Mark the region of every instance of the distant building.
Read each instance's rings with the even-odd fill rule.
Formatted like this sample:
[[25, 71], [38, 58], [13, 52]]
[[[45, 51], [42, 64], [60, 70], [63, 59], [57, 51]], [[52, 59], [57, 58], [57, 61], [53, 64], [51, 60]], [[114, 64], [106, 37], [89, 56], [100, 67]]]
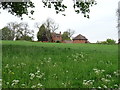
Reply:
[[64, 40], [63, 43], [73, 43], [73, 41], [71, 40]]
[[52, 38], [52, 42], [62, 42], [62, 38], [61, 31], [59, 34], [55, 33], [53, 33], [51, 34]]
[[81, 34], [77, 35], [74, 39], [73, 37], [73, 43], [89, 43], [88, 39], [84, 36], [83, 36]]
[[[51, 35], [52, 41], [50, 42], [55, 42], [68, 43], [90, 43], [86, 37], [81, 35], [82, 34], [77, 35], [76, 37], [71, 40], [62, 40], [62, 36], [60, 31], [59, 35], [58, 33], [51, 33]], [[44, 41], [42, 42], [48, 42], [48, 40]]]

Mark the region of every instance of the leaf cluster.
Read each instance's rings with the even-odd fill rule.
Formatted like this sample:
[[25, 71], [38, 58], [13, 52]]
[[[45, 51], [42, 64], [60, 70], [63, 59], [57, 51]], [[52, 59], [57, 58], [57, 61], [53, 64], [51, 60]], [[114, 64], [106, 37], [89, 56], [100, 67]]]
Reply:
[[[9, 14], [10, 12], [11, 14], [19, 17], [22, 17], [23, 13], [24, 14], [28, 15], [29, 14], [28, 9], [29, 8], [34, 8], [34, 6], [35, 8], [34, 3], [30, 2], [0, 2], [0, 10], [2, 8], [4, 10], [8, 10]], [[33, 14], [35, 12], [32, 10], [31, 9], [30, 14]], [[22, 19], [23, 18], [21, 18], [21, 19]]]

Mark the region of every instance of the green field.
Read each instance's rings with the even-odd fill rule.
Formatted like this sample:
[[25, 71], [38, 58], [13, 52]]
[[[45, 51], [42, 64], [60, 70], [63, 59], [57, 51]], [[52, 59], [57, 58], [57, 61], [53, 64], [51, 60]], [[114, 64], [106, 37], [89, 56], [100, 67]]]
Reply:
[[36, 42], [16, 41], [3, 41], [2, 44], [2, 82], [3, 88], [118, 88], [118, 84], [120, 83], [118, 80], [118, 76], [120, 76], [118, 68], [118, 45], [112, 45], [92, 44], [74, 44], [54, 43], [46, 43]]

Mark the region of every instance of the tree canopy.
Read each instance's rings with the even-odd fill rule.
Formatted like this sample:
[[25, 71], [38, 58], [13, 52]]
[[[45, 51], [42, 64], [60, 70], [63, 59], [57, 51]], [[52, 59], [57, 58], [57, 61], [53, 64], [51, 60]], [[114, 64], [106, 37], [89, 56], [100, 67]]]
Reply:
[[15, 35], [14, 31], [10, 30], [10, 27], [9, 29], [6, 25], [6, 27], [2, 28], [0, 31], [1, 40], [13, 40], [14, 38], [14, 33]]
[[[21, 17], [22, 20], [22, 15], [24, 14], [28, 15], [29, 13], [32, 14], [34, 13], [34, 10], [32, 10], [29, 12], [28, 13], [28, 8], [34, 8], [35, 6], [34, 7], [34, 2], [30, 2], [32, 1], [28, 2], [0, 2], [0, 9], [9, 10], [7, 11], [13, 15], [20, 17]], [[90, 6], [95, 5], [96, 3], [96, 1], [94, 0], [73, 0], [73, 7], [75, 11], [77, 14], [82, 13], [84, 16], [85, 17], [89, 18]], [[63, 3], [64, 0], [57, 0], [56, 2], [52, 2], [49, 0], [42, 0], [42, 1], [44, 5], [42, 6], [49, 8], [55, 7], [54, 8], [57, 14], [61, 12], [64, 12], [66, 9], [67, 7], [68, 6]], [[61, 14], [64, 15], [65, 17], [65, 14]]]
[[24, 14], [28, 15], [29, 13], [32, 14], [35, 12], [32, 10], [29, 12], [28, 13], [28, 8], [34, 8], [35, 7], [33, 2], [0, 2], [0, 10], [2, 8], [4, 10], [9, 10], [7, 11], [13, 15], [20, 17], [21, 17], [22, 20], [22, 15]]
[[7, 24], [8, 25], [3, 28], [1, 34], [2, 32], [2, 40], [14, 40], [12, 39], [17, 40], [27, 40], [31, 41], [33, 39], [34, 31], [29, 29], [28, 27], [29, 27], [27, 23], [19, 23], [15, 22], [11, 22]]
[[39, 29], [38, 34], [37, 32], [37, 37], [38, 41], [48, 41], [46, 34], [47, 32], [46, 33], [46, 29], [44, 25], [45, 24], [42, 24]]

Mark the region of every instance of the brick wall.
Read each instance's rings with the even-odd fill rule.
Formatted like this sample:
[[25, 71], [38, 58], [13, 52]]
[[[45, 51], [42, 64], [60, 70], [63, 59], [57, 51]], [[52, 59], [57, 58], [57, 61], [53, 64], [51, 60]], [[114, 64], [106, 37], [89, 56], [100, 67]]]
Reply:
[[86, 43], [88, 41], [86, 40], [73, 40], [73, 43]]
[[60, 41], [62, 41], [62, 39], [61, 35], [57, 36], [52, 36], [52, 38], [53, 42]]

